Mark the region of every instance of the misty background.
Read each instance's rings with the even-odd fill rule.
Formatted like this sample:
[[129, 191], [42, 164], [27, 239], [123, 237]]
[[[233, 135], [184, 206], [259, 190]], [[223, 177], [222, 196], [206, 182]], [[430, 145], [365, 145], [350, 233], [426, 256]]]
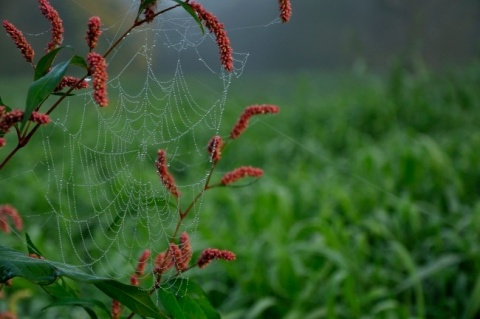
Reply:
[[[393, 62], [400, 59], [407, 64], [420, 62], [428, 67], [436, 69], [465, 65], [480, 55], [480, 1], [476, 0], [361, 0], [324, 0], [292, 0], [293, 14], [291, 22], [285, 26], [278, 22], [278, 0], [231, 0], [225, 1], [205, 0], [200, 2], [225, 23], [234, 51], [249, 54], [246, 70], [251, 73], [290, 72], [309, 70], [342, 70], [360, 67], [365, 70], [380, 71], [388, 70]], [[83, 41], [88, 17], [99, 14], [107, 32], [118, 29], [118, 24], [125, 16], [126, 9], [138, 0], [129, 1], [107, 0], [99, 1], [51, 0], [52, 5], [58, 10], [64, 21], [66, 33], [64, 43], [77, 47], [85, 47]], [[1, 20], [7, 19], [24, 32], [35, 47], [37, 61], [49, 39], [49, 25], [37, 9], [38, 3], [33, 0], [22, 1], [22, 6], [16, 1], [0, 1]], [[0, 37], [0, 73], [12, 75], [30, 74], [30, 69], [3, 31]], [[158, 52], [159, 60], [166, 64], [177, 61], [176, 52], [166, 49]], [[133, 55], [139, 48], [132, 43], [124, 46], [121, 50], [130, 50]], [[217, 48], [211, 46], [205, 52], [217, 58]], [[185, 15], [184, 10], [177, 10], [176, 15]], [[201, 71], [193, 66], [191, 71]]]

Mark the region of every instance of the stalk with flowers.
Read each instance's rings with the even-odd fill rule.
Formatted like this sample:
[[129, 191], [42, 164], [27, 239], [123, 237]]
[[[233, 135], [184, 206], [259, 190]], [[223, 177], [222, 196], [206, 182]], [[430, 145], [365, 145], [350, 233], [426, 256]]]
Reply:
[[[203, 290], [190, 281], [189, 288], [195, 295], [179, 294], [183, 283], [181, 275], [194, 267], [203, 268], [214, 260], [233, 261], [236, 257], [232, 251], [213, 248], [205, 248], [196, 261], [192, 262], [193, 251], [189, 235], [181, 226], [205, 191], [220, 187], [226, 187], [244, 178], [260, 178], [263, 174], [262, 169], [249, 166], [236, 168], [216, 180], [213, 175], [225, 148], [245, 131], [252, 116], [277, 113], [280, 109], [273, 105], [263, 104], [247, 107], [225, 140], [220, 136], [212, 136], [205, 149], [211, 164], [204, 186], [185, 208], [180, 203], [181, 194], [173, 176], [169, 171], [166, 150], [158, 150], [155, 166], [161, 182], [175, 203], [175, 210], [178, 220], [167, 247], [155, 256], [147, 249], [140, 254], [137, 266], [130, 277], [129, 284], [80, 272], [75, 268], [48, 259], [34, 244], [26, 233], [28, 255], [0, 245], [0, 293], [4, 286], [13, 285], [13, 277], [23, 277], [40, 286], [59, 301], [69, 300], [73, 305], [83, 307], [92, 319], [97, 317], [90, 304], [83, 303], [78, 293], [68, 288], [62, 278], [68, 278], [80, 283], [93, 285], [113, 300], [107, 317], [114, 318], [139, 316], [157, 318], [197, 318], [185, 315], [185, 297], [206, 318], [219, 318], [218, 314], [204, 296]], [[97, 44], [102, 33], [101, 20], [95, 16], [89, 19], [85, 38], [89, 53], [84, 57], [72, 54], [68, 60], [56, 63], [57, 54], [63, 50], [73, 50], [67, 46], [62, 46], [64, 33], [63, 22], [59, 14], [47, 0], [38, 0], [40, 11], [51, 24], [51, 41], [47, 44], [44, 55], [35, 63], [35, 52], [21, 31], [8, 21], [3, 20], [3, 27], [26, 61], [33, 67], [34, 79], [28, 90], [25, 109], [13, 108], [0, 99], [0, 147], [11, 147], [5, 158], [0, 160], [0, 170], [4, 169], [16, 154], [27, 145], [42, 125], [48, 125], [51, 113], [76, 90], [88, 89], [87, 77], [92, 77], [92, 99], [101, 107], [108, 107], [108, 67], [107, 58], [132, 30], [155, 19], [160, 19], [162, 14], [181, 7], [196, 20], [202, 30], [205, 28], [214, 35], [219, 48], [220, 62], [227, 73], [234, 70], [233, 51], [224, 25], [198, 2], [187, 0], [171, 0], [172, 4], [161, 10], [157, 8], [157, 0], [139, 0], [138, 12], [132, 24], [103, 54], [96, 52]], [[14, 203], [3, 203], [0, 207], [0, 231], [7, 235], [12, 227], [21, 232], [24, 225], [21, 215], [14, 207]], [[291, 5], [289, 0], [278, 0], [281, 22], [288, 22], [291, 16]], [[84, 75], [80, 77], [68, 76], [67, 72], [70, 65], [84, 69]], [[15, 309], [0, 313], [0, 318], [16, 318]], [[16, 143], [12, 146], [7, 145], [6, 134], [16, 134]], [[161, 309], [150, 299], [154, 293], [158, 295]], [[53, 95], [59, 97], [51, 104], [47, 104], [47, 99]]]

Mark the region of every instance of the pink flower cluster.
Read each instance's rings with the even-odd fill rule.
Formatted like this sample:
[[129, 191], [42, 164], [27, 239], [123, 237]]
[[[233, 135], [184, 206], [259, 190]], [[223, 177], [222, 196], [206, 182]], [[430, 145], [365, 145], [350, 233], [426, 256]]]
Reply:
[[261, 105], [255, 105], [247, 107], [234, 126], [230, 134], [230, 138], [234, 139], [241, 135], [244, 132], [248, 125], [248, 122], [252, 116], [260, 114], [277, 113], [279, 112], [279, 108], [274, 105], [270, 105], [265, 104]]
[[233, 183], [239, 180], [240, 179], [247, 177], [252, 177], [259, 178], [264, 175], [263, 174], [263, 170], [261, 169], [249, 166], [244, 166], [237, 168], [232, 171], [227, 173], [222, 177], [221, 182], [222, 185], [228, 185]]
[[290, 20], [292, 13], [291, 3], [290, 0], [279, 0], [280, 12], [280, 17], [283, 23], [287, 23]]
[[215, 259], [219, 259], [228, 261], [232, 261], [236, 259], [236, 255], [232, 252], [227, 250], [221, 250], [212, 248], [208, 248], [203, 251], [201, 255], [197, 261], [197, 265], [199, 268], [203, 268], [207, 266], [211, 261]]
[[107, 65], [105, 60], [103, 56], [95, 52], [90, 52], [87, 57], [87, 64], [88, 62], [90, 72], [93, 78], [93, 97], [97, 104], [103, 107], [108, 105], [107, 87], [108, 75], [106, 69], [107, 69]]
[[13, 41], [19, 50], [20, 50], [26, 61], [31, 63], [33, 62], [34, 54], [34, 50], [24, 37], [22, 32], [18, 30], [15, 26], [6, 20], [3, 21], [3, 26], [7, 33]]
[[130, 284], [134, 286], [138, 286], [139, 284], [139, 278], [144, 275], [144, 271], [145, 271], [147, 261], [151, 254], [149, 250], [147, 249], [146, 249], [139, 258], [137, 266], [135, 271], [130, 278]]
[[40, 5], [40, 10], [45, 17], [50, 21], [51, 27], [51, 34], [52, 38], [51, 42], [47, 44], [46, 52], [49, 52], [58, 47], [62, 44], [63, 40], [63, 32], [64, 34], [63, 22], [60, 17], [58, 13], [51, 5], [47, 0], [38, 0]]
[[76, 77], [70, 76], [64, 76], [60, 82], [54, 90], [56, 92], [60, 92], [63, 88], [68, 87], [74, 87], [74, 89], [83, 89], [88, 88], [88, 82], [84, 80], [80, 81], [80, 79]]
[[0, 106], [0, 133], [6, 134], [14, 125], [22, 121], [24, 114], [24, 112], [18, 109], [7, 112], [5, 106]]
[[166, 154], [165, 150], [159, 149], [157, 155], [157, 161], [156, 163], [157, 171], [160, 177], [162, 183], [165, 187], [174, 197], [179, 198], [180, 194], [176, 185], [173, 177], [168, 170], [168, 168], [166, 160]]
[[221, 158], [221, 153], [223, 145], [223, 141], [221, 137], [217, 135], [217, 136], [212, 137], [208, 144], [207, 149], [211, 159], [214, 163], [218, 162]]
[[88, 47], [92, 50], [97, 46], [98, 40], [102, 32], [100, 28], [101, 24], [101, 20], [98, 16], [94, 16], [89, 19], [88, 24], [87, 34], [85, 38], [87, 42]]
[[13, 206], [7, 204], [5, 205], [0, 206], [0, 230], [4, 232], [4, 233], [8, 233], [10, 232], [10, 228], [8, 224], [8, 219], [9, 217], [12, 221], [14, 225], [17, 230], [21, 230], [23, 227], [23, 222], [21, 217], [17, 211]]
[[204, 9], [200, 4], [193, 1], [187, 2], [197, 14], [200, 20], [204, 22], [205, 25], [215, 36], [217, 44], [220, 50], [220, 59], [222, 64], [227, 71], [231, 72], [233, 69], [233, 59], [232, 55], [233, 51], [230, 44], [230, 41], [225, 30], [223, 23], [219, 22], [216, 16], [209, 12]]
[[168, 250], [158, 254], [155, 259], [155, 264], [154, 273], [158, 275], [162, 274], [166, 271], [173, 267], [179, 272], [182, 272], [187, 270], [191, 259], [193, 254], [189, 236], [186, 232], [183, 232], [180, 237], [180, 246], [174, 243], [170, 243]]

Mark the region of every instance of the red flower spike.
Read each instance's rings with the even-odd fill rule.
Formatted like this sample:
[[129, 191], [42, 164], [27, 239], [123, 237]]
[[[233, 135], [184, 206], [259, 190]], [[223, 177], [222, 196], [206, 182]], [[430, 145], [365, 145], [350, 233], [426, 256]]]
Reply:
[[170, 253], [169, 255], [173, 262], [175, 267], [178, 271], [181, 271], [180, 265], [182, 264], [182, 254], [181, 250], [178, 245], [174, 244], [175, 243], [170, 243], [169, 249]]
[[252, 116], [261, 114], [276, 113], [280, 112], [278, 106], [272, 105], [265, 104], [261, 105], [255, 105], [247, 107], [242, 114], [233, 128], [230, 134], [231, 139], [235, 139], [239, 137], [246, 129], [248, 125], [248, 122]]
[[99, 37], [102, 33], [101, 29], [100, 31], [101, 22], [100, 18], [98, 16], [94, 16], [89, 19], [88, 24], [87, 34], [85, 38], [85, 39], [90, 50], [93, 50], [97, 45]]
[[21, 110], [16, 109], [18, 110], [13, 110], [9, 112], [4, 113], [0, 118], [0, 133], [7, 133], [10, 129], [12, 127], [16, 124], [22, 121], [24, 114], [25, 113]]
[[[5, 312], [0, 312], [0, 319], [18, 319], [18, 318], [14, 313], [7, 311]], [[8, 284], [8, 281], [7, 282]]]
[[132, 274], [130, 278], [130, 284], [133, 286], [138, 286], [139, 284], [139, 280], [136, 274]]
[[263, 170], [258, 168], [256, 168], [249, 166], [245, 166], [236, 169], [224, 175], [221, 180], [221, 184], [224, 185], [228, 185], [233, 183], [245, 177], [254, 177], [258, 178], [262, 176], [263, 174]]
[[68, 87], [74, 87], [75, 90], [82, 89], [88, 88], [88, 82], [85, 80], [81, 80], [83, 81], [79, 82], [80, 80], [79, 78], [71, 76], [64, 76], [60, 82], [54, 90], [56, 92], [60, 92], [63, 88]]
[[173, 260], [169, 253], [169, 257], [167, 261], [165, 261], [166, 253], [167, 252], [162, 252], [157, 255], [155, 259], [155, 267], [154, 272], [157, 274], [161, 274], [170, 269], [174, 264]]
[[146, 263], [148, 259], [150, 256], [150, 250], [146, 249], [139, 258], [137, 266], [135, 273], [136, 275], [141, 276], [144, 274], [145, 266], [146, 268]]
[[17, 47], [21, 52], [26, 61], [32, 63], [33, 61], [34, 55], [34, 51], [30, 44], [27, 41], [22, 32], [18, 30], [15, 26], [6, 20], [3, 21], [3, 26], [5, 30], [9, 36], [13, 41]]
[[199, 19], [204, 22], [204, 24], [215, 36], [217, 44], [219, 48], [220, 55], [220, 59], [223, 66], [227, 71], [231, 72], [233, 69], [233, 56], [232, 58], [233, 49], [231, 48], [230, 41], [225, 30], [223, 23], [219, 22], [216, 16], [209, 12], [204, 9], [200, 4], [193, 1], [187, 2], [191, 7], [197, 14]]
[[221, 158], [221, 153], [223, 145], [223, 141], [221, 137], [219, 136], [215, 136], [213, 137], [212, 137], [208, 144], [207, 148], [208, 152], [210, 155], [210, 157], [214, 163], [218, 162]]
[[7, 222], [7, 217], [9, 217], [12, 221], [14, 225], [17, 230], [21, 230], [23, 227], [23, 222], [21, 218], [21, 217], [17, 211], [13, 206], [7, 204], [5, 205], [0, 206], [0, 230], [1, 230], [5, 233], [9, 233], [10, 229]]
[[106, 69], [107, 67], [105, 59], [99, 54], [95, 52], [90, 52], [87, 57], [87, 64], [88, 62], [90, 72], [93, 77], [93, 95], [94, 99], [99, 106], [103, 107], [108, 105], [107, 88], [108, 75]]
[[173, 177], [168, 170], [168, 167], [166, 161], [166, 154], [165, 150], [160, 149], [158, 152], [156, 165], [158, 174], [159, 174], [162, 183], [166, 188], [174, 197], [179, 198], [180, 194], [176, 185]]
[[58, 47], [62, 44], [63, 40], [63, 32], [64, 34], [63, 22], [60, 17], [58, 13], [51, 5], [47, 0], [38, 0], [40, 5], [40, 10], [45, 17], [50, 21], [51, 27], [51, 32], [52, 38], [51, 42], [47, 46], [46, 51], [47, 53]]
[[30, 120], [38, 124], [42, 124], [44, 125], [50, 123], [50, 118], [48, 114], [44, 114], [33, 111], [31, 115]]
[[227, 250], [221, 250], [210, 248], [206, 248], [202, 253], [197, 262], [197, 266], [200, 268], [203, 268], [207, 266], [212, 260], [216, 259], [220, 259], [228, 261], [232, 261], [236, 259], [236, 255], [232, 252]]
[[291, 3], [290, 0], [279, 0], [280, 13], [280, 17], [283, 23], [287, 23], [290, 20], [292, 13]]
[[112, 301], [111, 318], [114, 319], [118, 319], [120, 318], [121, 310], [121, 305], [119, 301], [118, 300], [114, 300]]
[[187, 270], [190, 261], [192, 257], [192, 249], [190, 239], [187, 233], [183, 232], [180, 237], [181, 251], [181, 260], [178, 262], [177, 267], [179, 271], [183, 271]]
[[0, 148], [4, 147], [6, 144], [6, 139], [2, 137], [0, 137]]

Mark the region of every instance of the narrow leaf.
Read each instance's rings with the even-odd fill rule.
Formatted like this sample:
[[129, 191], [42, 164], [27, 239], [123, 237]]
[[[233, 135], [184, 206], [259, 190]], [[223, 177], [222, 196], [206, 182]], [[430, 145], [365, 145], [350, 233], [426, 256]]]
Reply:
[[6, 107], [6, 111], [8, 112], [12, 110], [10, 107], [5, 104], [1, 98], [0, 96], [0, 106], [4, 106]]
[[38, 256], [43, 256], [43, 255], [40, 251], [33, 243], [28, 233], [25, 234], [26, 240], [28, 253], [31, 254], [35, 254]]
[[22, 128], [28, 120], [34, 109], [49, 96], [56, 87], [61, 80], [65, 74], [67, 70], [70, 63], [71, 59], [70, 60], [60, 63], [51, 69], [51, 71], [31, 84], [28, 91], [27, 100], [26, 104], [24, 117], [22, 123]]
[[220, 317], [219, 313], [212, 306], [205, 293], [199, 285], [192, 281], [187, 279], [177, 279], [179, 278], [165, 282], [158, 291], [159, 298], [162, 305], [170, 314], [173, 318], [178, 319], [219, 319]]
[[101, 302], [97, 300], [91, 299], [66, 298], [63, 298], [46, 306], [41, 310], [45, 310], [49, 308], [63, 306], [78, 306], [84, 308], [89, 314], [91, 318], [97, 318], [96, 314], [91, 308], [95, 307], [100, 309], [104, 313], [108, 316], [110, 316], [110, 310]]
[[24, 254], [7, 248], [3, 246], [0, 246], [0, 283], [3, 283], [14, 277], [22, 277], [36, 284], [43, 285], [52, 284], [58, 276], [55, 267], [54, 267], [44, 260], [32, 258]]
[[96, 276], [82, 272], [78, 268], [73, 266], [41, 259], [32, 258], [22, 253], [0, 245], [0, 284], [14, 277], [22, 277], [34, 283], [41, 285], [49, 285], [55, 282], [56, 279], [62, 276], [69, 278], [79, 283], [90, 284], [94, 285], [108, 296], [119, 301], [131, 310], [141, 316], [157, 318], [166, 317], [156, 307], [149, 295], [148, 292], [138, 287], [127, 285], [108, 278]]
[[76, 55], [72, 57], [70, 64], [73, 65], [78, 66], [86, 70], [88, 70], [88, 66], [84, 58], [80, 56]]
[[111, 298], [117, 300], [138, 315], [143, 316], [157, 318], [169, 318], [161, 314], [146, 291], [137, 287], [128, 285], [112, 280], [103, 280], [94, 283], [95, 286]]
[[34, 80], [35, 81], [39, 79], [49, 72], [52, 66], [52, 64], [56, 57], [59, 52], [63, 49], [68, 48], [73, 50], [72, 48], [67, 46], [63, 46], [55, 49], [51, 51], [42, 57], [37, 64], [35, 69]]
[[192, 16], [199, 26], [203, 35], [205, 32], [205, 31], [201, 21], [196, 13], [189, 4], [185, 2], [180, 0], [172, 0], [180, 5]]

